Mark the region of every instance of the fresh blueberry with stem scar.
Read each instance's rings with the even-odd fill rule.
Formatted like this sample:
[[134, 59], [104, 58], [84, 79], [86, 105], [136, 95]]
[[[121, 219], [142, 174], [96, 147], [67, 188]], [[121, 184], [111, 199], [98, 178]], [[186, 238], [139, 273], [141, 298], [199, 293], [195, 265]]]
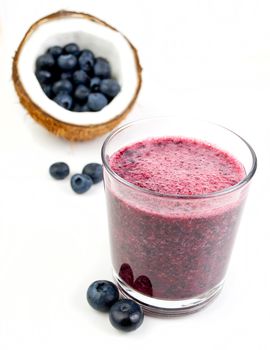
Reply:
[[62, 49], [60, 46], [54, 46], [50, 47], [47, 51], [47, 53], [51, 54], [55, 59], [59, 57], [62, 53], [63, 50]]
[[49, 171], [50, 174], [54, 179], [61, 180], [65, 178], [69, 175], [70, 169], [69, 171], [69, 167], [66, 163], [62, 162], [56, 162], [50, 166]]
[[83, 103], [87, 102], [87, 101], [90, 91], [86, 86], [81, 84], [76, 87], [74, 94], [74, 98], [79, 102]]
[[78, 194], [82, 194], [86, 192], [90, 189], [93, 184], [93, 183], [92, 179], [88, 176], [84, 174], [76, 174], [71, 177], [71, 186], [74, 192]]
[[40, 56], [39, 56], [36, 61], [36, 66], [37, 70], [49, 70], [53, 68], [55, 64], [55, 61], [52, 55], [50, 54], [44, 54]]
[[84, 84], [84, 85], [88, 85], [90, 80], [88, 75], [85, 71], [81, 70], [78, 70], [73, 73], [73, 81], [75, 85]]
[[72, 84], [69, 80], [65, 79], [66, 80], [60, 80], [54, 83], [52, 89], [52, 90], [54, 93], [56, 95], [61, 92], [71, 93], [73, 89], [73, 85]]
[[78, 61], [80, 68], [84, 71], [90, 73], [93, 68], [95, 60], [94, 53], [93, 55], [92, 51], [85, 49], [86, 50], [82, 50], [80, 55], [78, 59]]
[[70, 110], [72, 109], [73, 101], [72, 97], [68, 94], [67, 93], [62, 91], [63, 92], [58, 92], [60, 93], [56, 95], [54, 99], [55, 102], [62, 107], [68, 110]]
[[111, 98], [115, 97], [120, 91], [121, 88], [120, 87], [119, 83], [114, 79], [105, 79], [101, 81], [100, 87], [100, 91], [107, 96]]
[[87, 300], [90, 305], [91, 306], [95, 309], [102, 312], [106, 312], [109, 311], [113, 304], [114, 304], [118, 301], [119, 297], [119, 293], [117, 288], [116, 285], [109, 281], [105, 280], [100, 280], [93, 282], [89, 287], [87, 291]]
[[111, 70], [109, 62], [104, 58], [100, 57], [98, 57], [94, 65], [94, 75], [101, 78], [101, 79], [105, 79], [110, 78], [111, 74]]
[[101, 79], [97, 77], [93, 77], [90, 82], [90, 88], [91, 92], [99, 92], [100, 88], [100, 85]]
[[70, 44], [65, 45], [63, 49], [65, 54], [72, 54], [76, 56], [77, 56], [81, 53], [80, 52], [79, 46], [75, 43], [68, 43]]
[[88, 163], [83, 169], [82, 173], [86, 175], [87, 175], [92, 178], [94, 184], [99, 183], [103, 178], [103, 169], [101, 164], [95, 163]]
[[57, 63], [60, 69], [61, 69], [64, 71], [69, 71], [74, 70], [77, 64], [77, 59], [74, 55], [70, 54], [63, 54], [65, 55], [60, 55], [57, 60]]
[[52, 79], [52, 73], [50, 71], [42, 70], [37, 70], [36, 72], [36, 76], [38, 80], [41, 84], [44, 83], [49, 83]]
[[106, 97], [103, 94], [99, 93], [90, 93], [88, 99], [88, 105], [90, 110], [93, 111], [99, 111], [105, 107], [108, 103], [108, 101]]
[[143, 323], [144, 315], [143, 311], [141, 306], [132, 300], [126, 299], [121, 299], [114, 304], [111, 308], [109, 314], [110, 321], [113, 326], [117, 329], [123, 331], [128, 332], [136, 330]]

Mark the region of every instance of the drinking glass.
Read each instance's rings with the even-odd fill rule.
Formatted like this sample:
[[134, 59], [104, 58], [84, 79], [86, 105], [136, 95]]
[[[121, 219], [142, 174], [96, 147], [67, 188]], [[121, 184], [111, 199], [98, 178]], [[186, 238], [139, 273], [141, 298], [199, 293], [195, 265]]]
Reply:
[[[113, 274], [123, 297], [131, 298], [140, 303], [147, 312], [154, 315], [173, 316], [198, 310], [210, 302], [221, 291], [247, 194], [250, 182], [256, 170], [256, 156], [250, 145], [237, 134], [224, 127], [204, 121], [185, 121], [175, 118], [151, 118], [132, 122], [120, 127], [108, 136], [102, 148], [102, 157], [104, 169], [104, 181], [107, 205]], [[237, 184], [217, 192], [198, 195], [186, 195], [164, 194], [136, 186], [117, 175], [110, 166], [110, 157], [121, 148], [146, 139], [166, 136], [179, 137], [194, 139], [208, 143], [233, 156], [242, 164], [245, 170], [245, 177]]]

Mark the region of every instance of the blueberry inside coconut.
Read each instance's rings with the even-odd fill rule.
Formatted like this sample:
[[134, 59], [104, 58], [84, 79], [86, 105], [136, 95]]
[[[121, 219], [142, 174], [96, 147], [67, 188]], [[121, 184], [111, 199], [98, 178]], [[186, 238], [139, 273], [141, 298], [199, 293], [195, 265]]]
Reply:
[[51, 132], [59, 136], [72, 141], [80, 141], [92, 139], [111, 130], [126, 116], [133, 106], [137, 98], [141, 85], [141, 67], [136, 49], [125, 36], [106, 23], [89, 14], [65, 11], [59, 11], [39, 20], [33, 24], [25, 35], [16, 52], [13, 63], [13, 79], [16, 91], [22, 104], [33, 118]]

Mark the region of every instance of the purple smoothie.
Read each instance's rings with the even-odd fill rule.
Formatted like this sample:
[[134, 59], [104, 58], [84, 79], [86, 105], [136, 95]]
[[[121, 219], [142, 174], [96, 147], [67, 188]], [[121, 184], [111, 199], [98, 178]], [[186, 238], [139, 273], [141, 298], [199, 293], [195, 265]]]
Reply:
[[244, 167], [231, 155], [213, 146], [200, 141], [174, 137], [151, 139], [133, 144], [118, 151], [110, 159], [110, 167], [119, 177], [136, 186], [114, 185], [107, 189], [107, 194], [113, 265], [115, 271], [128, 286], [146, 295], [165, 300], [179, 300], [198, 296], [217, 286], [223, 281], [239, 221], [245, 196], [233, 193], [229, 193], [211, 198], [195, 197], [189, 196], [204, 195], [223, 190], [235, 185], [245, 177]]

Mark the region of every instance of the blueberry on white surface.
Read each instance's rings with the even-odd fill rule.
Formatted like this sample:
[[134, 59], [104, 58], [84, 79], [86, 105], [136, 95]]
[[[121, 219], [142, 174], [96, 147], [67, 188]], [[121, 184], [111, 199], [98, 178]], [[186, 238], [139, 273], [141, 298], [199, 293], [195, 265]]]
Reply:
[[84, 174], [76, 174], [71, 177], [71, 186], [74, 192], [78, 194], [82, 194], [86, 192], [90, 189], [93, 184], [93, 183], [92, 179], [88, 176]]
[[66, 163], [62, 162], [56, 162], [50, 166], [49, 171], [50, 174], [54, 179], [61, 180], [65, 178], [69, 175], [70, 169], [69, 171], [69, 167]]
[[143, 322], [144, 318], [144, 314], [142, 309], [140, 305], [133, 300], [125, 299], [121, 299], [112, 306], [109, 313], [110, 322], [116, 329], [127, 332], [133, 331], [140, 327]]
[[103, 169], [101, 164], [95, 163], [88, 163], [83, 169], [82, 173], [87, 175], [92, 178], [94, 184], [99, 183], [103, 178]]
[[109, 311], [113, 304], [118, 301], [119, 297], [119, 293], [117, 288], [116, 285], [109, 281], [105, 280], [100, 280], [93, 282], [89, 287], [87, 291], [87, 300], [90, 305], [95, 309], [102, 312], [106, 312]]

